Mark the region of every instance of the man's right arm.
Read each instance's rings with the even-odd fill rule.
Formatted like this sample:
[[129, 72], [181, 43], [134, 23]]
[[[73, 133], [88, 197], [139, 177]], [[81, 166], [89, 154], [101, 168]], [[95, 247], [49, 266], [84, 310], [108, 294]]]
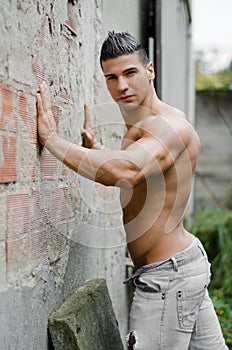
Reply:
[[[38, 121], [38, 130], [40, 141], [54, 156], [65, 164], [70, 168], [87, 178], [107, 186], [115, 186], [129, 188], [135, 187], [147, 180], [150, 175], [157, 175], [166, 171], [172, 164], [186, 145], [186, 143], [181, 141], [178, 135], [174, 135], [172, 127], [167, 130], [167, 124], [160, 118], [151, 118], [145, 123], [144, 128], [143, 136], [131, 144], [124, 150], [102, 150], [86, 148], [68, 141], [60, 137], [56, 132], [55, 123], [52, 115], [51, 108], [50, 93], [47, 85], [45, 83], [40, 86], [40, 93], [37, 97]], [[160, 130], [162, 141], [157, 136], [157, 130]]]

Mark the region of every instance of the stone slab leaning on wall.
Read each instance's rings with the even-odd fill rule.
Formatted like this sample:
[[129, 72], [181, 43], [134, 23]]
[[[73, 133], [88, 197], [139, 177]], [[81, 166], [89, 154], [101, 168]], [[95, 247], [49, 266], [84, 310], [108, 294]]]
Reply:
[[55, 350], [97, 350], [101, 349], [108, 350], [123, 350], [123, 347], [111, 301], [106, 284], [105, 279], [95, 279], [89, 281], [83, 286], [78, 289], [76, 293], [71, 296], [59, 309], [50, 316], [49, 321], [49, 329], [54, 347]]

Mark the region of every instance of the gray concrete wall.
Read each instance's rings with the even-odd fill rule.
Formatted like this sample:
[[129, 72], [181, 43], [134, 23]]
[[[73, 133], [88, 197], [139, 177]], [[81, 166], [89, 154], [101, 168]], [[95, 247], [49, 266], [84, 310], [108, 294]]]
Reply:
[[232, 91], [222, 92], [198, 91], [196, 98], [196, 128], [201, 140], [201, 148], [200, 155], [197, 167], [197, 171], [200, 175], [196, 175], [195, 200], [196, 211], [200, 211], [206, 208], [215, 208], [222, 207], [229, 192], [232, 194], [232, 181], [231, 177], [232, 171], [232, 140], [231, 136], [232, 114]]

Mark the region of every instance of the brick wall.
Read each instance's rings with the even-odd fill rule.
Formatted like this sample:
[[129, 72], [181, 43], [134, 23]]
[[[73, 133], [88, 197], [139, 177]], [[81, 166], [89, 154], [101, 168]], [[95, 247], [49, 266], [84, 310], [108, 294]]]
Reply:
[[[118, 204], [118, 193], [102, 187], [80, 177], [66, 167], [38, 145], [36, 117], [36, 94], [40, 83], [45, 79], [50, 87], [52, 99], [52, 110], [56, 121], [59, 134], [72, 142], [81, 143], [80, 133], [84, 118], [83, 104], [86, 100], [90, 103], [92, 116], [97, 127], [98, 136], [109, 146], [121, 143], [116, 126], [122, 131], [120, 120], [116, 118], [116, 123], [111, 125], [119, 111], [112, 110], [112, 103], [106, 90], [99, 64], [99, 47], [108, 30], [127, 30], [138, 35], [139, 0], [118, 1], [98, 0], [40, 0], [8, 0], [0, 3], [0, 191], [0, 348], [21, 350], [30, 349], [46, 350], [50, 347], [47, 335], [47, 320], [50, 313], [55, 309], [82, 284], [89, 279], [99, 277], [106, 278], [120, 328], [124, 335], [127, 327], [127, 297], [123, 281], [125, 277], [125, 241]], [[132, 15], [128, 19], [128, 11]], [[123, 5], [125, 12], [121, 11]]]
[[[77, 140], [83, 115], [79, 112], [75, 133], [70, 127], [74, 112], [82, 109], [83, 93], [77, 84], [81, 85], [81, 73], [82, 65], [74, 62], [82, 61], [85, 50], [82, 46], [82, 41], [85, 31], [78, 22], [82, 22], [81, 5], [76, 2], [62, 1], [47, 2], [43, 1], [15, 1], [1, 5], [1, 29], [3, 41], [1, 47], [0, 98], [0, 181], [2, 216], [1, 249], [2, 273], [6, 285], [24, 280], [32, 273], [33, 269], [41, 264], [51, 263], [62, 257], [67, 251], [66, 237], [67, 233], [67, 212], [66, 208], [69, 192], [70, 173], [50, 154], [45, 150], [38, 149], [35, 98], [38, 87], [42, 80], [46, 80], [51, 87], [51, 91], [54, 103], [52, 109], [58, 128], [62, 134], [67, 134]], [[95, 64], [95, 54], [89, 60], [91, 65]], [[76, 25], [71, 19], [72, 14], [76, 15]], [[77, 95], [72, 94], [75, 88]]]

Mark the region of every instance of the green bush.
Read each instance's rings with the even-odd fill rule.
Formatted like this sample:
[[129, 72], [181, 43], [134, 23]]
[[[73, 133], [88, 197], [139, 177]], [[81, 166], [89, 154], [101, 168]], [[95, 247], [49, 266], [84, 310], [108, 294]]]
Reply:
[[214, 306], [220, 322], [227, 346], [231, 349], [232, 349], [232, 308], [230, 304], [227, 301], [222, 291], [223, 290], [215, 290], [210, 292], [210, 295], [214, 304]]
[[231, 274], [232, 266], [232, 210], [227, 211], [217, 210], [204, 210], [203, 212], [196, 214], [193, 225], [189, 230], [200, 239], [204, 246], [208, 255], [211, 266], [211, 273], [212, 271], [211, 281], [209, 288], [210, 295], [213, 301], [215, 309], [219, 319], [226, 342], [230, 350], [232, 350], [232, 272]]
[[210, 286], [210, 289], [222, 289], [225, 297], [232, 299], [232, 275], [231, 271], [232, 267], [232, 210], [228, 211], [214, 210], [206, 210], [196, 215], [191, 231], [194, 234], [200, 239], [204, 246], [208, 255], [211, 266], [212, 278]]

